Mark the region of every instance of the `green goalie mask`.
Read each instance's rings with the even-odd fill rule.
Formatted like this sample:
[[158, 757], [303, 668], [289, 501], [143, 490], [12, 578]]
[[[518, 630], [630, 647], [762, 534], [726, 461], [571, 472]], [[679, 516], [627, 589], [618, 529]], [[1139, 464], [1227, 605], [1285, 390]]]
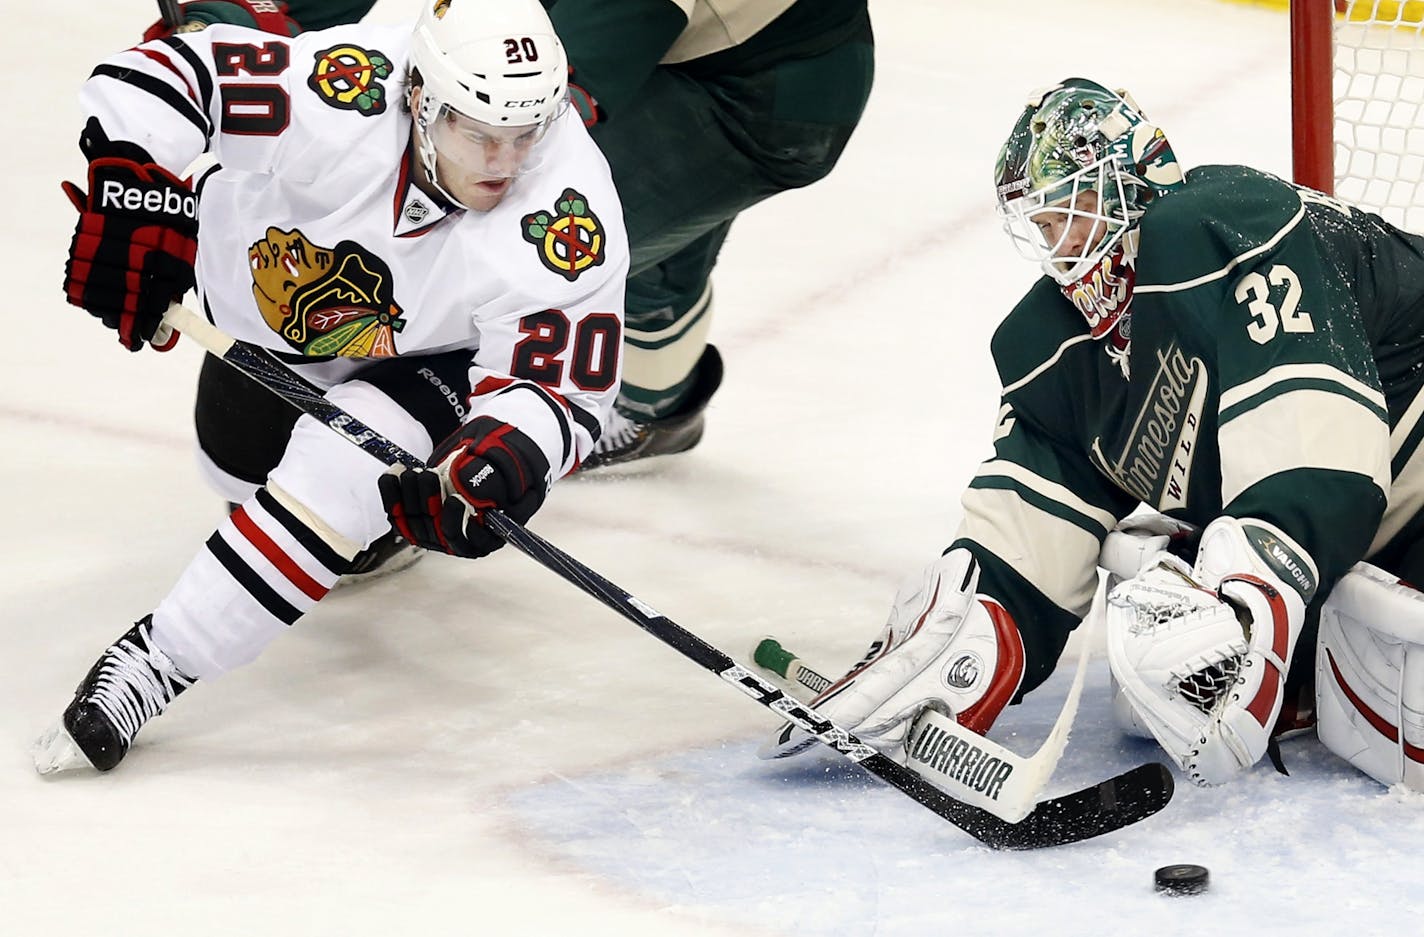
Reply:
[[1031, 99], [999, 154], [995, 176], [999, 214], [1010, 237], [1023, 255], [1037, 261], [1087, 319], [1094, 338], [1108, 336], [1124, 317], [1130, 304], [1136, 246], [1135, 225], [1150, 201], [1182, 185], [1185, 179], [1170, 145], [1160, 129], [1150, 124], [1127, 92], [1110, 90], [1087, 79], [1071, 78]]

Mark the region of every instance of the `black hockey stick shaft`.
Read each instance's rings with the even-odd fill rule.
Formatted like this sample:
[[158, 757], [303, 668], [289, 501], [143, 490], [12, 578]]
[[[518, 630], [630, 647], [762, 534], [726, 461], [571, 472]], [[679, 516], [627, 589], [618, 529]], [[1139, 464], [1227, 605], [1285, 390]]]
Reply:
[[[486, 510], [483, 522], [509, 544], [612, 609], [688, 658], [736, 686], [747, 695], [982, 842], [996, 848], [1025, 849], [1069, 843], [1121, 828], [1161, 809], [1171, 794], [1171, 778], [1160, 765], [1146, 765], [1076, 795], [1074, 803], [1042, 804], [1022, 821], [1013, 824], [977, 807], [958, 801], [910, 770], [878, 752], [624, 590], [497, 510]], [[372, 455], [391, 466], [424, 467], [423, 462], [325, 399], [319, 390], [303, 380], [265, 349], [231, 338], [193, 311], [174, 303], [165, 317], [165, 322]], [[1161, 775], [1148, 777], [1153, 768]]]
[[172, 29], [177, 29], [183, 21], [179, 0], [156, 0], [162, 21]]

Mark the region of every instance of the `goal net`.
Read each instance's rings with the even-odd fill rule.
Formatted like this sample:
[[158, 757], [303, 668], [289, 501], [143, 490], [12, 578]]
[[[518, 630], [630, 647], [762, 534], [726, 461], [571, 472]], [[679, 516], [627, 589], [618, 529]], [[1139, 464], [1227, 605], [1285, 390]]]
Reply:
[[1417, 232], [1424, 232], [1424, 1], [1407, 0], [1292, 0], [1294, 114], [1297, 181], [1328, 191], [1345, 200], [1382, 214], [1393, 223]]

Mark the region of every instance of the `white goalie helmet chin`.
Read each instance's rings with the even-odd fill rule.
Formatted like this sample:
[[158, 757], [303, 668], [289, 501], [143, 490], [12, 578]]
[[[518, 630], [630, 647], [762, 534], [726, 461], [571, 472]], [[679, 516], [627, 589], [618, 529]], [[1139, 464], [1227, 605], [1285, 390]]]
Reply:
[[567, 106], [567, 57], [539, 0], [425, 0], [412, 40], [411, 63], [418, 78], [418, 92], [412, 91], [417, 153], [427, 179], [449, 200], [464, 208], [487, 209], [490, 192], [500, 195], [514, 177], [537, 168], [541, 160], [538, 143]]

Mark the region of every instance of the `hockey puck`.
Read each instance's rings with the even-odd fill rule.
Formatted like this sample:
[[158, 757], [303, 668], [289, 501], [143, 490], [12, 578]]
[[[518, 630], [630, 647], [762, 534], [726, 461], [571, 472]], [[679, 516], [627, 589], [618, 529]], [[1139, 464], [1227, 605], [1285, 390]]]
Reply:
[[1206, 867], [1193, 864], [1175, 864], [1158, 868], [1155, 873], [1155, 887], [1157, 892], [1173, 895], [1193, 895], [1206, 892], [1209, 882], [1209, 873]]

